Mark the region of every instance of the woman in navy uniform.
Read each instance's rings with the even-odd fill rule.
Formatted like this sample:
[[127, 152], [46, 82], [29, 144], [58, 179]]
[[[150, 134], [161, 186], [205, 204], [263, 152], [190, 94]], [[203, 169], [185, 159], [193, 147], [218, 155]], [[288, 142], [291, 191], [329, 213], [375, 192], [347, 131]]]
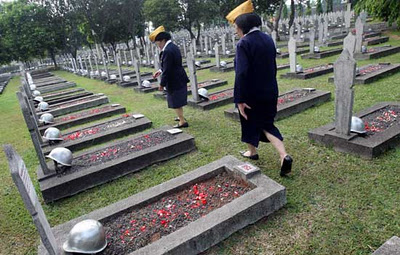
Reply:
[[271, 143], [279, 153], [281, 161], [281, 176], [288, 174], [291, 170], [293, 160], [286, 152], [283, 142], [283, 138], [278, 128], [274, 126], [274, 121], [277, 111], [278, 85], [276, 79], [276, 50], [272, 39], [258, 28], [261, 24], [261, 18], [256, 14], [253, 13], [253, 8], [250, 0], [244, 3], [231, 12], [226, 18], [234, 24], [236, 31], [240, 38], [236, 48], [235, 69], [234, 101], [239, 111], [242, 133], [241, 141], [248, 144], [248, 150], [240, 153], [243, 157], [255, 160], [259, 158], [256, 149], [259, 145], [259, 141]]
[[174, 109], [178, 117], [179, 124], [173, 126], [176, 128], [184, 128], [189, 126], [184, 117], [183, 112], [183, 106], [187, 105], [187, 84], [189, 81], [188, 77], [182, 65], [182, 57], [179, 48], [171, 42], [171, 35], [165, 31], [164, 27], [160, 26], [153, 32], [149, 36], [150, 40], [155, 43], [160, 49], [161, 69], [157, 71], [154, 75], [155, 78], [161, 75], [161, 80], [159, 90], [162, 91], [166, 87], [168, 107]]

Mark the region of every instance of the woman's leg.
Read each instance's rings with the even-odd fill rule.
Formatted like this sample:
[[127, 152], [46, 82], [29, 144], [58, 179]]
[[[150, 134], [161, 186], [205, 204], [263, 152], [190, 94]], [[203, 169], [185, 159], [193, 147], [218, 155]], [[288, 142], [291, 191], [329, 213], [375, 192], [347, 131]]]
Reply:
[[264, 130], [264, 134], [265, 134], [267, 138], [270, 142], [275, 148], [278, 152], [280, 156], [281, 164], [283, 163], [283, 159], [284, 159], [286, 155], [288, 155], [285, 149], [284, 143], [279, 139], [273, 135]]
[[247, 142], [248, 150], [249, 151], [247, 151], [242, 155], [247, 156], [252, 156], [256, 154], [257, 154], [256, 147], [255, 147], [252, 145], [248, 143]]
[[185, 120], [183, 114], [183, 107], [179, 107], [181, 108], [176, 108], [174, 109], [179, 119], [179, 125], [183, 125], [185, 122]]

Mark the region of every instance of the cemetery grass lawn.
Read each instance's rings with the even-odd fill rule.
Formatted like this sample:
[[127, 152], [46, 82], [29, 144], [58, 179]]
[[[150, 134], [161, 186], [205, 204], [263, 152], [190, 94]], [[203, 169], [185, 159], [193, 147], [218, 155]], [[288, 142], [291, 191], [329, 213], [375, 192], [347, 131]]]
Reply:
[[[400, 148], [393, 149], [373, 160], [367, 160], [337, 152], [331, 149], [309, 142], [306, 131], [334, 121], [334, 100], [275, 123], [284, 135], [287, 150], [295, 160], [293, 174], [288, 178], [279, 178], [279, 164], [277, 154], [269, 144], [261, 144], [259, 150], [260, 160], [253, 163], [260, 167], [262, 172], [286, 187], [288, 203], [283, 209], [238, 232], [205, 253], [212, 254], [369, 254], [394, 235], [400, 235], [400, 217], [398, 217], [400, 205]], [[147, 168], [138, 172], [44, 207], [45, 212], [52, 226], [63, 223], [74, 218], [110, 204], [192, 170], [227, 155], [233, 155], [241, 160], [238, 150], [246, 149], [240, 141], [240, 123], [224, 117], [224, 111], [233, 105], [227, 105], [208, 111], [201, 111], [185, 106], [185, 116], [191, 126], [183, 131], [195, 136], [197, 151]], [[0, 153], [0, 254], [36, 254], [39, 237], [11, 179], [4, 153]], [[56, 71], [56, 75], [75, 82], [81, 87], [96, 93], [105, 93], [112, 103], [119, 103], [126, 107], [128, 112], [140, 112], [151, 120], [154, 128], [175, 124], [173, 111], [168, 109], [165, 101], [154, 98], [152, 94], [136, 94], [132, 88], [122, 88], [99, 81], [80, 77], [63, 71]], [[0, 96], [0, 144], [10, 143], [24, 159], [41, 200], [41, 196], [36, 178], [37, 159], [15, 95], [19, 85], [19, 77], [15, 77]], [[382, 101], [400, 101], [400, 72], [367, 85], [355, 85], [354, 113]], [[304, 81], [278, 78], [281, 93], [297, 87], [310, 87], [331, 91], [334, 99], [334, 85], [327, 81], [332, 73]], [[234, 73], [212, 73], [208, 70], [198, 71], [198, 81], [215, 78], [228, 79], [228, 85], [210, 90], [210, 92], [233, 87]], [[334, 62], [338, 55], [319, 60], [304, 60], [298, 57], [298, 61], [305, 68]], [[381, 62], [400, 63], [400, 53], [375, 60], [359, 61], [358, 66]], [[395, 39], [391, 38], [387, 44], [400, 45], [399, 32], [394, 32]], [[278, 59], [278, 64], [288, 63], [288, 59]], [[276, 76], [288, 72], [286, 68]]]

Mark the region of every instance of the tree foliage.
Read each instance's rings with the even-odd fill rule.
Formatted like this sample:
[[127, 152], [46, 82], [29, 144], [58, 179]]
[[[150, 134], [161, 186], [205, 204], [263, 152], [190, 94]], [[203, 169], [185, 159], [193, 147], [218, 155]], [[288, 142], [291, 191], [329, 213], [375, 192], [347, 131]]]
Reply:
[[321, 0], [317, 0], [316, 9], [317, 16], [318, 15], [323, 13], [322, 3]]
[[358, 1], [354, 9], [358, 12], [364, 10], [368, 13], [373, 16], [389, 22], [391, 24], [396, 22], [399, 27], [400, 25], [400, 1], [398, 0], [387, 0], [383, 1], [379, 0], [365, 0], [361, 1]]
[[283, 5], [282, 16], [285, 20], [286, 19], [288, 18], [288, 9], [286, 4]]
[[306, 5], [306, 13], [304, 14], [308, 15], [312, 15], [312, 10], [310, 0], [307, 0]]

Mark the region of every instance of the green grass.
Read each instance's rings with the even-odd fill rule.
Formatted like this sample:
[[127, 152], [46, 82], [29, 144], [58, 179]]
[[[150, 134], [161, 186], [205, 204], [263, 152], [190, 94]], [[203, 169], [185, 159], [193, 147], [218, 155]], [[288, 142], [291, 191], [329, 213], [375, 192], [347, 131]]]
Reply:
[[[310, 143], [307, 137], [307, 131], [332, 121], [334, 114], [334, 100], [280, 121], [276, 123], [285, 137], [285, 145], [295, 161], [293, 174], [288, 178], [280, 178], [278, 156], [270, 144], [262, 144], [259, 149], [261, 159], [254, 163], [261, 168], [262, 172], [286, 187], [288, 203], [283, 209], [238, 232], [205, 253], [208, 254], [369, 254], [392, 236], [400, 234], [400, 217], [398, 217], [400, 205], [400, 148], [393, 149], [373, 160], [365, 160], [358, 157], [337, 152], [329, 148]], [[223, 111], [233, 106], [229, 105], [204, 112], [185, 106], [185, 115], [191, 126], [185, 131], [195, 137], [197, 151], [145, 169], [141, 172], [124, 177], [55, 203], [43, 207], [52, 226], [63, 223], [74, 218], [110, 204], [192, 170], [229, 154], [239, 157], [238, 151], [246, 147], [240, 141], [240, 124], [224, 117]], [[11, 179], [4, 153], [0, 153], [0, 254], [36, 254], [39, 237]], [[135, 93], [131, 88], [122, 88], [102, 82], [81, 77], [58, 70], [55, 74], [96, 93], [104, 93], [109, 96], [111, 102], [123, 104], [129, 112], [140, 112], [152, 120], [154, 128], [173, 123], [174, 112], [166, 107], [166, 102], [155, 98], [150, 94]], [[40, 197], [36, 175], [37, 159], [15, 95], [19, 85], [19, 77], [15, 77], [0, 97], [0, 144], [11, 143], [24, 160]], [[367, 85], [355, 85], [354, 111], [358, 111], [382, 101], [400, 101], [400, 73]], [[280, 93], [296, 87], [313, 87], [334, 92], [334, 85], [326, 81], [332, 73], [309, 80], [291, 80], [278, 78]], [[198, 81], [214, 78], [227, 79], [228, 85], [210, 90], [214, 91], [233, 86], [234, 72], [218, 74], [203, 70], [198, 72]], [[298, 60], [305, 68], [335, 61], [338, 55], [320, 60]], [[375, 62], [400, 62], [400, 53], [373, 61], [358, 61], [359, 66]], [[390, 32], [391, 38], [387, 44], [400, 45], [400, 32]], [[279, 59], [278, 64], [287, 63], [288, 59]], [[278, 71], [278, 77], [287, 70]]]

